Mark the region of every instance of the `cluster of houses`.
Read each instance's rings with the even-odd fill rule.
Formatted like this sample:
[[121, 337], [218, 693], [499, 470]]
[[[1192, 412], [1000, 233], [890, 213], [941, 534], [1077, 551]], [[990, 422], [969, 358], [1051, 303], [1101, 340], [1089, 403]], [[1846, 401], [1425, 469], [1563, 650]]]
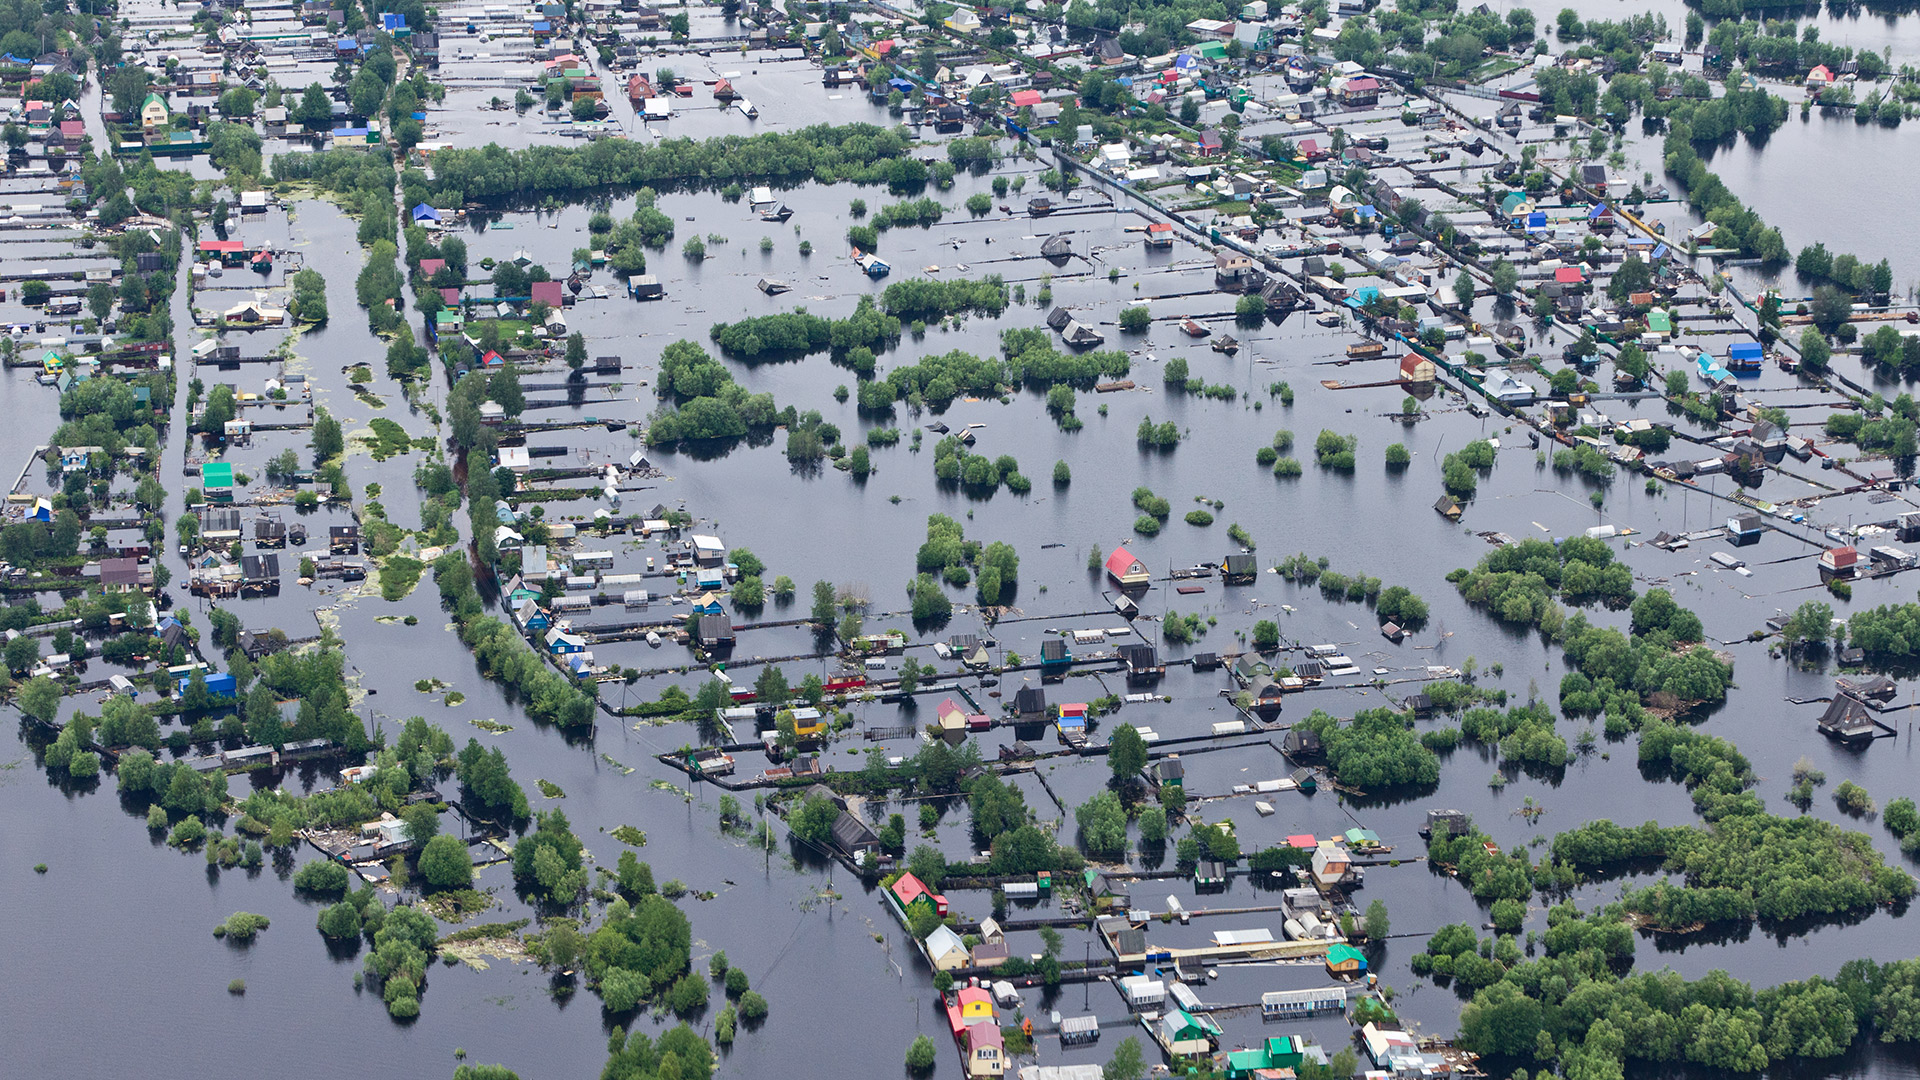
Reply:
[[[684, 623], [688, 640], [710, 657], [725, 657], [733, 648], [735, 631], [722, 590], [739, 575], [739, 568], [727, 560], [727, 548], [717, 536], [696, 533], [669, 545], [663, 566], [656, 570], [653, 557], [647, 557], [647, 573], [619, 570], [613, 549], [580, 547], [578, 525], [562, 522], [542, 522], [549, 544], [528, 544], [518, 527], [526, 524], [523, 514], [502, 499], [497, 506], [496, 545], [503, 554], [517, 557], [520, 571], [508, 581], [507, 603], [514, 620], [537, 648], [573, 675], [590, 677], [603, 671], [589, 647], [589, 632], [576, 627], [572, 618], [590, 613], [596, 605], [618, 607], [628, 613], [646, 610], [656, 600], [690, 603]], [[663, 504], [629, 523], [638, 537], [674, 539], [681, 533]], [[675, 593], [662, 595], [645, 588], [648, 573], [677, 579]], [[502, 466], [525, 472], [525, 447], [500, 449]], [[647, 636], [649, 644], [660, 645], [662, 637], [655, 631]], [[571, 549], [563, 555], [558, 546], [565, 543]], [[611, 528], [612, 517], [602, 519]]]

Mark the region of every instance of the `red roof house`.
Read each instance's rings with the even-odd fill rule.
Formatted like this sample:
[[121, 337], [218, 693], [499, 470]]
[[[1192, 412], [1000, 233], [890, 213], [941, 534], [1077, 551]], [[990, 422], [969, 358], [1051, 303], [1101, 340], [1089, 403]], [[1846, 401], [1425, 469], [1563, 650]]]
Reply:
[[1567, 266], [1555, 269], [1554, 278], [1557, 283], [1565, 285], [1573, 284], [1575, 285], [1584, 283], [1584, 277], [1579, 267]]
[[1042, 94], [1037, 90], [1028, 89], [1017, 91], [1011, 95], [1011, 102], [1015, 108], [1030, 107], [1040, 104], [1042, 100]]
[[947, 902], [944, 896], [934, 892], [910, 872], [902, 875], [890, 888], [896, 901], [904, 911], [911, 911], [915, 904], [929, 905], [937, 916], [944, 917], [947, 913]]
[[530, 297], [532, 302], [546, 304], [551, 308], [560, 308], [564, 302], [564, 288], [561, 282], [554, 281], [532, 282]]
[[447, 265], [444, 259], [435, 258], [431, 259], [422, 259], [419, 264], [420, 273], [425, 277], [431, 278]]
[[1123, 546], [1115, 549], [1106, 561], [1105, 566], [1107, 573], [1116, 583], [1123, 587], [1146, 584], [1150, 579], [1150, 572], [1142, 562], [1134, 556], [1130, 550]]
[[1842, 546], [1826, 550], [1820, 558], [1821, 569], [1829, 571], [1851, 571], [1857, 564], [1857, 550], [1852, 546]]

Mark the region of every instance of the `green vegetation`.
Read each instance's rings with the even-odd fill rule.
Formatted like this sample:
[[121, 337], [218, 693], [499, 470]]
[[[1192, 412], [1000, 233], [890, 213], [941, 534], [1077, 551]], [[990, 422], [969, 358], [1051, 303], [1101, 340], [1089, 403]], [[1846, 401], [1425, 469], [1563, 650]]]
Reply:
[[1355, 454], [1358, 444], [1357, 436], [1342, 436], [1330, 430], [1323, 429], [1316, 438], [1315, 449], [1317, 463], [1323, 468], [1350, 471], [1354, 469], [1356, 464]]
[[[854, 349], [883, 349], [898, 341], [902, 321], [894, 315], [881, 313], [870, 296], [862, 296], [850, 318], [839, 320], [810, 315], [803, 307], [777, 314], [752, 317], [734, 323], [715, 323], [710, 330], [711, 338], [725, 354], [748, 360], [799, 356], [831, 349], [841, 354]], [[872, 369], [870, 361], [863, 373], [870, 374]]]
[[513, 875], [517, 883], [540, 899], [563, 906], [570, 904], [586, 889], [587, 875], [582, 865], [583, 846], [571, 831], [570, 824], [561, 810], [535, 815], [536, 831], [518, 841], [513, 850]]
[[647, 440], [650, 446], [670, 446], [680, 442], [741, 438], [751, 432], [768, 430], [786, 419], [777, 409], [771, 394], [750, 394], [735, 382], [727, 369], [692, 342], [680, 341], [667, 346], [662, 352], [656, 394], [677, 404], [673, 409], [664, 404], [648, 419]]
[[1343, 725], [1334, 717], [1318, 709], [1294, 725], [1299, 729], [1312, 731], [1320, 736], [1330, 770], [1342, 784], [1373, 791], [1392, 787], [1433, 785], [1439, 778], [1439, 759], [1410, 730], [1403, 715], [1390, 709], [1373, 709], [1356, 714], [1350, 723]]
[[244, 943], [250, 943], [259, 932], [268, 928], [269, 920], [266, 916], [245, 912], [235, 912], [213, 930], [214, 937], [227, 938]]

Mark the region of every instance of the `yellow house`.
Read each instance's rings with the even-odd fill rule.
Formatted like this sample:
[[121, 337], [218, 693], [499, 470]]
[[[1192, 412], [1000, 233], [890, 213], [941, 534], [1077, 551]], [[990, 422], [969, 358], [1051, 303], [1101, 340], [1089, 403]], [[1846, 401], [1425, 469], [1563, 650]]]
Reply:
[[164, 129], [170, 125], [170, 111], [164, 99], [155, 93], [149, 93], [141, 108], [141, 118], [143, 126], [148, 132]]
[[978, 1022], [991, 1022], [995, 1020], [995, 1012], [990, 994], [987, 990], [977, 985], [969, 985], [959, 991], [957, 995], [962, 1020], [969, 1025]]
[[827, 731], [827, 718], [821, 710], [809, 707], [803, 707], [792, 710], [796, 737], [803, 740], [821, 737]]

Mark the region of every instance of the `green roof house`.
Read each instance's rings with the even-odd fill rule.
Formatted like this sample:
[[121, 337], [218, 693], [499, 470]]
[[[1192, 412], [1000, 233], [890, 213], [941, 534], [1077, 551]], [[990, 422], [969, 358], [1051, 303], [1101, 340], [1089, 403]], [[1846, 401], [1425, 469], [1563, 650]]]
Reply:
[[1303, 1058], [1302, 1040], [1295, 1036], [1275, 1036], [1267, 1039], [1261, 1048], [1232, 1051], [1227, 1056], [1227, 1075], [1230, 1080], [1248, 1080], [1263, 1070], [1296, 1069]]
[[1326, 960], [1326, 966], [1329, 972], [1339, 974], [1361, 974], [1367, 970], [1367, 962], [1363, 953], [1358, 949], [1350, 945], [1342, 943], [1333, 945], [1329, 950]]
[[203, 464], [201, 472], [202, 488], [207, 501], [230, 501], [233, 496], [234, 477], [232, 463], [222, 462], [210, 462]]

